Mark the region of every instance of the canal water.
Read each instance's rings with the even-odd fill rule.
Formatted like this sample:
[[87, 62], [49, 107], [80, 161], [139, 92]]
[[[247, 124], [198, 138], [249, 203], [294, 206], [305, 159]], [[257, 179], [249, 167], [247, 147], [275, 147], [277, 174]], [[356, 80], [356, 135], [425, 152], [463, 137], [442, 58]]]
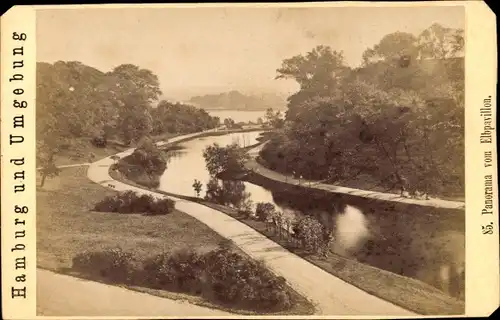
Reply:
[[[463, 294], [463, 287], [465, 248], [464, 214], [459, 212], [438, 212], [434, 209], [413, 206], [364, 204], [350, 203], [326, 192], [292, 188], [283, 188], [273, 191], [245, 181], [245, 192], [250, 192], [253, 203], [264, 202], [273, 203], [279, 210], [289, 215], [313, 215], [325, 224], [329, 224], [334, 232], [335, 239], [332, 250], [341, 255], [402, 275], [418, 279], [442, 289], [443, 277], [450, 276], [445, 272], [454, 271], [458, 272], [458, 284], [453, 288], [444, 288], [456, 297]], [[183, 149], [175, 152], [170, 158], [167, 169], [160, 179], [160, 190], [188, 196], [194, 196], [193, 183], [195, 179], [201, 181], [204, 187], [200, 195], [205, 196], [205, 187], [210, 178], [202, 153], [207, 146], [216, 143], [220, 145], [228, 145], [235, 142], [243, 147], [255, 144], [261, 132], [247, 132], [199, 138], [182, 143]]]

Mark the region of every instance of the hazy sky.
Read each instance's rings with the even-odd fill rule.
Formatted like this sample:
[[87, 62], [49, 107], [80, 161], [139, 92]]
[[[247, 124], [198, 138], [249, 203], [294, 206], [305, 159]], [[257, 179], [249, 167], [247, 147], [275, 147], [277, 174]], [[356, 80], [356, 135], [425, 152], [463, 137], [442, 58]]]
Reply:
[[279, 91], [285, 93], [296, 90], [293, 81], [275, 80], [276, 70], [284, 58], [307, 52], [317, 45], [323, 44], [344, 52], [346, 63], [352, 66], [359, 65], [363, 51], [379, 42], [384, 35], [397, 31], [409, 32], [417, 34], [436, 22], [448, 27], [464, 28], [464, 7], [414, 7], [388, 8], [338, 7], [332, 8], [286, 9], [282, 8], [189, 8], [68, 9], [40, 10], [37, 15], [37, 60], [47, 62], [62, 60], [78, 61], [106, 72], [123, 63], [132, 63], [151, 70], [159, 76], [161, 87], [166, 97], [184, 99], [191, 95], [235, 89], [247, 92], [256, 91]]

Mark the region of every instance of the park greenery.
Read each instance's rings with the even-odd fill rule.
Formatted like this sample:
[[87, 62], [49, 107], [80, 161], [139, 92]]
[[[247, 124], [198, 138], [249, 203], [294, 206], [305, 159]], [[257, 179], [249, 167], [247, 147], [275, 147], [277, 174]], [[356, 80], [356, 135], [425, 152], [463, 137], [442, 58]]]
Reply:
[[[346, 65], [342, 53], [325, 46], [317, 46], [307, 53], [285, 59], [277, 72], [277, 79], [294, 79], [301, 88], [289, 98], [286, 114], [268, 107], [265, 117], [266, 125], [275, 130], [260, 154], [263, 163], [275, 170], [306, 178], [338, 183], [366, 174], [387, 189], [400, 188], [434, 194], [464, 195], [464, 94], [463, 31], [445, 28], [436, 24], [417, 36], [408, 33], [396, 32], [383, 37], [377, 45], [364, 51], [362, 67], [352, 69]], [[53, 64], [39, 63], [37, 69], [37, 154], [43, 186], [46, 178], [57, 175], [56, 156], [74, 148], [84, 158], [79, 149], [86, 143], [101, 149], [112, 141], [137, 148], [128, 157], [114, 157], [114, 168], [128, 179], [151, 188], [159, 187], [158, 177], [167, 169], [167, 161], [151, 137], [167, 134], [188, 133], [214, 128], [220, 124], [220, 119], [212, 117], [205, 111], [188, 105], [159, 100], [161, 93], [157, 76], [151, 71], [129, 64], [119, 66], [109, 72], [103, 72], [78, 62], [58, 62]], [[276, 277], [260, 263], [224, 248], [220, 248], [205, 253], [183, 250], [176, 253], [160, 254], [138, 265], [131, 254], [118, 250], [88, 252], [75, 256], [72, 268], [85, 273], [92, 273], [116, 282], [134, 284], [199, 295], [215, 302], [246, 308], [260, 308], [274, 311], [289, 308], [293, 301], [284, 279]], [[218, 179], [225, 173], [232, 175], [243, 173], [248, 154], [236, 143], [226, 146], [210, 145], [202, 152], [211, 178], [205, 187], [197, 180], [192, 184], [196, 197], [205, 189], [204, 201], [234, 208], [246, 218], [265, 224], [266, 231], [294, 248], [316, 255], [328, 255], [333, 240], [331, 231], [312, 216], [284, 214], [271, 203], [253, 203], [242, 181]], [[159, 215], [171, 213], [174, 209], [174, 201], [126, 192], [104, 199], [95, 205], [94, 211]], [[242, 128], [230, 118], [223, 120], [228, 129]]]
[[317, 46], [305, 55], [300, 54], [284, 60], [277, 70], [277, 79], [294, 79], [299, 85], [300, 89], [288, 98], [288, 106], [284, 123], [261, 153], [262, 162], [272, 169], [310, 179], [320, 180], [338, 184], [361, 177], [374, 181], [385, 190], [402, 190], [457, 197], [463, 197], [464, 191], [464, 62], [463, 55], [464, 37], [463, 30], [446, 28], [435, 23], [419, 35], [401, 32], [389, 34], [382, 38], [379, 43], [364, 52], [362, 65], [358, 68], [351, 68], [345, 64], [343, 53], [334, 50], [328, 46]]
[[165, 215], [170, 213], [174, 210], [175, 204], [171, 199], [166, 198], [158, 199], [146, 194], [140, 195], [132, 191], [125, 191], [127, 192], [122, 192], [113, 196], [109, 196], [96, 203], [94, 207], [94, 211], [101, 212], [114, 212], [127, 214], [140, 213], [146, 215]]
[[239, 173], [245, 170], [244, 167], [245, 162], [249, 159], [249, 157], [245, 150], [240, 147], [238, 143], [235, 142], [227, 146], [222, 146], [216, 143], [213, 144], [206, 147], [203, 152], [203, 156], [205, 160], [207, 170], [210, 175], [215, 177], [223, 173], [228, 172], [232, 174]]
[[[252, 219], [266, 223], [266, 230], [281, 239], [286, 239], [289, 245], [302, 249], [312, 254], [328, 255], [332, 239], [331, 230], [325, 227], [313, 216], [304, 216], [286, 215], [270, 203], [259, 202], [254, 205], [250, 193], [246, 191], [246, 187], [244, 181], [219, 179], [221, 174], [229, 173], [229, 177], [245, 171], [244, 164], [248, 159], [248, 154], [236, 142], [223, 147], [215, 143], [206, 147], [203, 153], [207, 169], [211, 177], [205, 187], [206, 192], [204, 200], [216, 204], [233, 208], [245, 219]], [[199, 186], [196, 179], [193, 189], [197, 195]], [[279, 119], [279, 112], [276, 114], [270, 110], [270, 116]]]
[[151, 71], [132, 64], [122, 64], [110, 71], [104, 72], [76, 61], [59, 61], [52, 64], [43, 62], [37, 63], [37, 163], [44, 168], [42, 172], [42, 186], [46, 178], [58, 174], [54, 169], [59, 155], [68, 155], [87, 160], [91, 148], [104, 148], [112, 142], [125, 147], [135, 145], [145, 137], [194, 132], [217, 127], [220, 119], [212, 117], [205, 111], [189, 105], [160, 101], [161, 92], [158, 77]]
[[114, 167], [117, 170], [128, 179], [134, 181], [139, 184], [148, 187], [155, 188], [159, 186], [159, 179], [161, 175], [167, 168], [167, 161], [161, 151], [150, 138], [146, 137], [141, 140], [138, 145], [131, 154], [118, 160], [118, 161]]
[[72, 269], [85, 275], [117, 283], [190, 294], [200, 296], [207, 300], [224, 306], [262, 312], [275, 312], [290, 309], [297, 301], [297, 296], [287, 287], [286, 280], [282, 277], [278, 277], [268, 270], [263, 262], [253, 260], [242, 254], [233, 251], [230, 247], [220, 244], [218, 248], [202, 253], [188, 248], [184, 248], [174, 252], [160, 254], [144, 259], [137, 258], [130, 252], [117, 248], [108, 248], [101, 251], [86, 251], [75, 256], [73, 260]]

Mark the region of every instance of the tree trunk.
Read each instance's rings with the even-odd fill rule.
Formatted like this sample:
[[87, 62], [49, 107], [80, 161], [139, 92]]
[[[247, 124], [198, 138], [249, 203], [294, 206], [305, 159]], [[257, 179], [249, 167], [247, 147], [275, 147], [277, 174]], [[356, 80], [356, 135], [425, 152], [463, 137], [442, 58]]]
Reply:
[[42, 173], [42, 177], [40, 185], [40, 188], [43, 188], [47, 175], [44, 173]]

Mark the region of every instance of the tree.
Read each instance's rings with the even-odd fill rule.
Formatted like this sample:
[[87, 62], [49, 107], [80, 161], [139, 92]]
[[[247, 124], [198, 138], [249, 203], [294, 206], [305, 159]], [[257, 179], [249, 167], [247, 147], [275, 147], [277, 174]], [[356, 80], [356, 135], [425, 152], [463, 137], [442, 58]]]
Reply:
[[315, 96], [334, 97], [342, 93], [341, 82], [350, 69], [344, 65], [343, 52], [333, 51], [330, 47], [321, 45], [316, 47], [305, 55], [298, 55], [284, 60], [280, 68], [276, 69], [277, 73], [276, 79], [294, 79], [300, 86], [300, 91], [288, 98], [288, 109], [286, 119], [294, 119], [297, 105]]
[[48, 143], [43, 141], [37, 143], [37, 163], [40, 168], [41, 179], [40, 186], [42, 189], [44, 185], [47, 178], [58, 176], [60, 169], [56, 166], [54, 157], [60, 150], [56, 145], [54, 140]]
[[208, 171], [211, 176], [216, 176], [224, 172], [239, 172], [244, 171], [244, 164], [249, 158], [248, 154], [235, 143], [225, 147], [223, 147], [216, 143], [206, 147], [203, 152], [203, 156], [205, 160], [206, 166]]
[[158, 100], [158, 98], [162, 93], [159, 87], [159, 81], [157, 76], [151, 71], [147, 69], [142, 69], [134, 64], [122, 64], [113, 69], [112, 71], [107, 73], [108, 76], [115, 80], [116, 92], [118, 92], [121, 101], [125, 106], [129, 103], [128, 99], [139, 100], [148, 105]]
[[44, 115], [37, 123], [37, 129], [44, 129], [37, 133], [36, 154], [38, 166], [42, 168], [40, 171], [41, 175], [41, 182], [40, 187], [44, 186], [46, 178], [55, 177], [60, 173], [55, 163], [55, 156], [60, 153], [63, 148], [70, 145], [70, 142], [67, 131], [67, 127], [60, 125], [60, 119], [63, 119], [62, 110], [58, 108], [53, 108], [51, 113]]
[[418, 49], [416, 36], [410, 33], [400, 32], [399, 31], [387, 35], [382, 38], [381, 41], [372, 48], [367, 49], [363, 54], [362, 58], [364, 66], [365, 65], [379, 61], [399, 64], [403, 63], [403, 67], [407, 61], [411, 61], [418, 57]]
[[266, 111], [266, 115], [265, 116], [268, 124], [272, 127], [277, 129], [282, 128], [284, 124], [284, 120], [282, 118], [281, 111], [278, 110], [275, 114], [274, 110], [272, 108], [268, 108]]
[[120, 127], [123, 139], [127, 145], [128, 145], [134, 141], [137, 141], [143, 137], [148, 136], [152, 132], [153, 128], [153, 121], [148, 109], [144, 106], [130, 106], [126, 108], [128, 109], [122, 111]]
[[55, 164], [53, 161], [53, 158], [49, 158], [46, 163], [44, 163], [40, 171], [42, 176], [41, 180], [40, 187], [43, 188], [45, 181], [47, 177], [55, 177], [59, 175], [60, 170]]
[[[101, 130], [105, 124], [114, 122], [116, 115], [116, 110], [110, 83], [105, 73], [76, 61], [58, 61], [54, 64], [42, 63], [37, 63], [37, 121], [42, 123], [49, 114], [53, 115], [60, 114], [57, 118], [58, 126], [70, 137], [92, 136], [94, 132]], [[37, 123], [37, 129], [40, 133], [44, 128], [38, 129]]]
[[42, 63], [37, 63], [37, 140], [45, 140], [43, 146], [53, 146], [57, 148], [58, 143], [47, 143], [48, 140], [57, 140], [65, 139], [61, 147], [69, 150], [74, 148], [78, 142], [75, 138], [90, 137], [96, 146], [104, 147], [108, 139], [118, 128], [128, 142], [137, 140], [142, 136], [150, 132], [150, 118], [147, 110], [150, 102], [155, 99], [159, 93], [157, 78], [149, 71], [130, 65], [125, 65], [115, 68], [112, 72], [105, 73], [76, 61], [58, 61], [54, 64]]
[[196, 195], [198, 198], [200, 195], [200, 193], [202, 189], [202, 184], [199, 180], [195, 179], [193, 185], [192, 185]]
[[235, 122], [234, 120], [230, 118], [225, 118], [223, 122], [227, 129], [231, 129], [235, 126]]
[[152, 103], [158, 100], [161, 93], [158, 78], [152, 71], [145, 69], [141, 69], [137, 66], [130, 64], [122, 64], [106, 74], [109, 79], [115, 82], [113, 90], [114, 102], [117, 106], [119, 114], [119, 122], [118, 127], [126, 143], [129, 144], [133, 141], [137, 141], [142, 137], [151, 133], [153, 129], [153, 121], [150, 111]]
[[436, 23], [435, 23], [420, 34], [417, 40], [420, 57], [424, 59], [445, 59], [463, 56], [464, 52], [464, 29], [458, 29], [448, 28]]
[[193, 106], [179, 103], [173, 103], [163, 100], [158, 103], [157, 108], [151, 108], [150, 113], [153, 119], [153, 134], [172, 133], [189, 133], [201, 131], [218, 127], [220, 120], [219, 118], [210, 116], [205, 110], [197, 108]]
[[[349, 183], [362, 174], [370, 176], [379, 182], [375, 187], [384, 186], [388, 191], [404, 185], [409, 180], [410, 189], [437, 193], [463, 190], [463, 149], [464, 63], [460, 55], [463, 48], [463, 31], [433, 25], [418, 36], [407, 33], [397, 32], [385, 36], [374, 47], [367, 49], [364, 55], [364, 66], [349, 71], [340, 64], [335, 64], [341, 72], [337, 82], [332, 84], [327, 76], [319, 77], [319, 82], [312, 81], [311, 71], [321, 59], [314, 59], [319, 54], [311, 54], [307, 57], [299, 56], [284, 61], [279, 76], [298, 80], [301, 89], [289, 98], [288, 109], [284, 125], [263, 148], [260, 155], [271, 169], [311, 179], [327, 181], [331, 183]], [[273, 111], [268, 111], [268, 118], [273, 117]], [[329, 91], [324, 88], [338, 88]]]

